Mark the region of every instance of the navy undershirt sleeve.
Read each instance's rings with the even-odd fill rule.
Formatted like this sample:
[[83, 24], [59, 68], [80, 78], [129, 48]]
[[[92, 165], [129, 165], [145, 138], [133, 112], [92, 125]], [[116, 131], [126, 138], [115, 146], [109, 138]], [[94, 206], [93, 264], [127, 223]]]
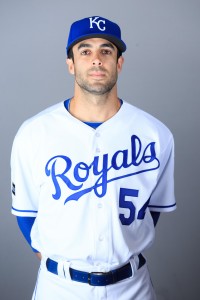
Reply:
[[29, 244], [34, 252], [39, 252], [31, 246], [31, 235], [30, 237], [31, 230], [35, 220], [35, 217], [21, 217], [17, 216], [17, 219], [18, 225], [22, 233]]
[[160, 216], [160, 212], [158, 212], [150, 211], [154, 224], [155, 227], [157, 223]]

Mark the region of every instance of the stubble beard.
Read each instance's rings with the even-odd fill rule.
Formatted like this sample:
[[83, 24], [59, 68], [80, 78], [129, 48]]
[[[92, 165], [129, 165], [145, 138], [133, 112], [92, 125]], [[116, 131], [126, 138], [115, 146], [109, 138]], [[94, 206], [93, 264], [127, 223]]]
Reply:
[[[75, 72], [75, 78], [76, 82], [81, 89], [85, 92], [95, 95], [101, 95], [108, 94], [113, 88], [116, 84], [117, 80], [117, 72], [113, 72], [108, 80], [103, 82], [97, 80], [96, 82], [92, 83], [89, 82], [86, 77], [83, 77], [81, 73], [77, 72]], [[93, 68], [93, 69], [89, 71], [96, 71], [98, 70]], [[100, 68], [98, 68], [99, 71], [103, 70]]]

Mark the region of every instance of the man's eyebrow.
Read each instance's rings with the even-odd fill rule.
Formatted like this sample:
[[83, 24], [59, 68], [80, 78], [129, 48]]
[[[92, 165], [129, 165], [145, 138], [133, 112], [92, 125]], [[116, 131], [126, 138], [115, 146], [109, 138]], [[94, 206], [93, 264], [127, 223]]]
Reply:
[[100, 47], [102, 48], [106, 47], [110, 48], [114, 50], [115, 48], [113, 44], [111, 43], [104, 43], [103, 45], [102, 43]]
[[[104, 43], [100, 45], [100, 48], [110, 48], [114, 50], [115, 48], [113, 44], [111, 43]], [[80, 43], [78, 47], [78, 50], [82, 48], [92, 48], [92, 44], [86, 43]]]
[[80, 43], [78, 47], [78, 50], [82, 48], [90, 48], [93, 46], [91, 44], [85, 43]]

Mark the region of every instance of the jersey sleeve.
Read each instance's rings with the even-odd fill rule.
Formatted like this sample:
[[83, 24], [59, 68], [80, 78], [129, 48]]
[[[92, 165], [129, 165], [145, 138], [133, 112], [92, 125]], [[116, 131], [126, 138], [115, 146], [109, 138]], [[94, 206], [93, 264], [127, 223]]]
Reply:
[[166, 212], [172, 211], [176, 209], [176, 204], [174, 190], [174, 141], [173, 136], [171, 136], [168, 144], [164, 151], [161, 153], [160, 164], [160, 170], [158, 179], [157, 184], [151, 196], [150, 202], [149, 204], [149, 208], [151, 211]]
[[39, 190], [34, 180], [33, 172], [34, 158], [33, 151], [34, 153], [34, 147], [31, 142], [31, 136], [26, 130], [20, 129], [17, 134], [14, 140], [11, 155], [11, 178], [12, 200], [12, 213], [17, 216], [36, 217], [38, 209], [38, 200]]

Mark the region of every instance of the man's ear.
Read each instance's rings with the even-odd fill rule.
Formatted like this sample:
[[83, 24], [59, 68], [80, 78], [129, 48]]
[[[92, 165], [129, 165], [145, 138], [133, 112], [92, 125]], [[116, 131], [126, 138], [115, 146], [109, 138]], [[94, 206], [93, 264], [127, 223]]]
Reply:
[[121, 72], [124, 61], [124, 57], [122, 56], [121, 55], [118, 59], [117, 66], [118, 73], [120, 73]]
[[74, 75], [74, 64], [72, 59], [68, 58], [66, 59], [66, 63], [68, 66], [68, 70], [70, 74]]

